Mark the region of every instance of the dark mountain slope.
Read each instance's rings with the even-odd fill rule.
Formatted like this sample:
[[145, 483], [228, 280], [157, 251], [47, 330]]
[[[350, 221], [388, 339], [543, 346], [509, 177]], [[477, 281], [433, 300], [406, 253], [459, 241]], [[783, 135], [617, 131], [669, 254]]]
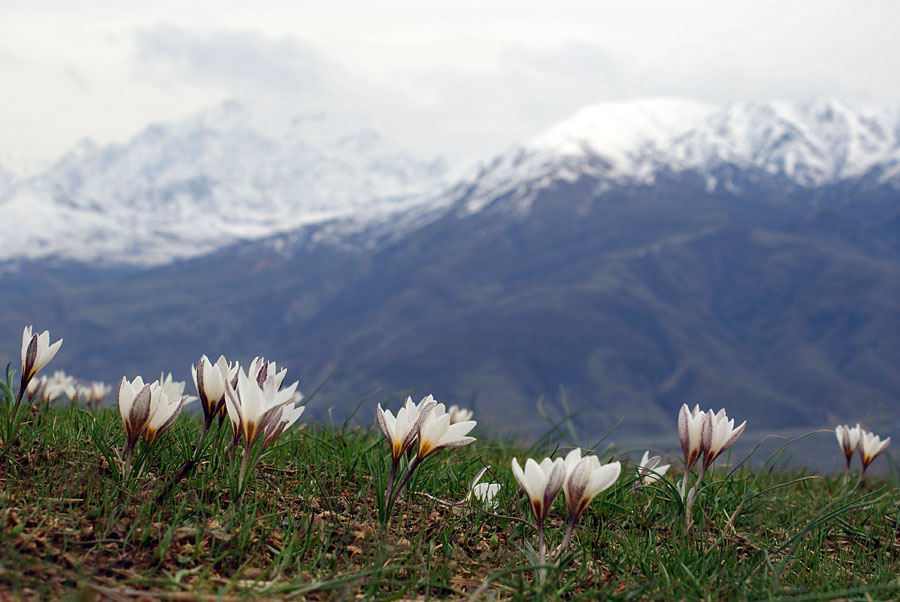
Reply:
[[200, 353], [223, 353], [245, 360], [262, 353], [285, 364], [308, 392], [335, 367], [336, 373], [311, 410], [321, 415], [333, 405], [338, 415], [379, 385], [386, 393], [421, 387], [444, 400], [475, 404], [482, 420], [523, 428], [539, 422], [533, 407], [539, 397], [557, 398], [561, 385], [586, 432], [599, 433], [624, 417], [624, 431], [649, 431], [669, 427], [681, 402], [722, 407], [760, 427], [816, 424], [900, 405], [900, 206], [891, 191], [795, 190], [789, 198], [765, 202], [753, 197], [764, 189], [737, 195], [710, 195], [682, 178], [642, 189], [631, 188], [594, 195], [597, 182], [587, 178], [543, 188], [528, 209], [501, 197], [474, 215], [464, 212], [465, 197], [441, 217], [376, 250], [347, 252], [306, 245], [275, 253], [277, 245], [253, 243], [154, 270], [101, 275], [85, 267], [31, 265], [18, 275], [4, 275], [2, 332], [12, 355], [22, 323], [33, 323], [66, 338], [58, 365], [80, 375], [108, 379], [173, 370], [183, 379]]

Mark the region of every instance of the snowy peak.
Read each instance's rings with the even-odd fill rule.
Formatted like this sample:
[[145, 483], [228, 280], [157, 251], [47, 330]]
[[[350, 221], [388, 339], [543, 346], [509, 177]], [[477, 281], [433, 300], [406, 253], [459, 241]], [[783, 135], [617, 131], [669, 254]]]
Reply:
[[742, 167], [757, 167], [774, 174], [782, 174], [804, 186], [813, 186], [861, 175], [899, 150], [897, 111], [853, 107], [836, 100], [821, 100], [807, 103], [772, 102], [735, 104], [724, 108], [695, 128], [672, 141], [662, 152], [661, 160], [675, 168], [702, 170], [727, 162]]
[[0, 259], [57, 255], [81, 260], [119, 263], [156, 264], [201, 254], [243, 238], [256, 238], [335, 218], [366, 220], [402, 209], [426, 192], [442, 188], [445, 166], [442, 160], [419, 161], [373, 130], [356, 128], [324, 113], [297, 117], [283, 127], [265, 128], [251, 107], [229, 102], [176, 123], [151, 125], [124, 144], [101, 147], [85, 140], [42, 174], [17, 182], [4, 196], [0, 181]]
[[604, 102], [587, 107], [527, 143], [526, 147], [538, 152], [572, 156], [588, 151], [616, 162], [626, 161], [647, 144], [657, 144], [662, 140], [671, 139], [693, 128], [715, 113], [719, 108], [715, 105], [680, 99], [644, 99], [627, 102]]
[[783, 101], [747, 102], [721, 106], [677, 99], [650, 99], [625, 102], [600, 103], [586, 108], [486, 166], [473, 179], [465, 210], [471, 212], [479, 211], [497, 198], [508, 198], [517, 211], [526, 210], [538, 190], [559, 181], [574, 181], [586, 175], [601, 180], [601, 188], [620, 185], [652, 185], [660, 173], [697, 172], [706, 179], [709, 190], [723, 185], [729, 190], [737, 190], [732, 182], [718, 182], [713, 175], [724, 166], [747, 170], [761, 170], [804, 187], [815, 187], [874, 174], [881, 184], [900, 179], [900, 110], [863, 107], [829, 99], [802, 103]]

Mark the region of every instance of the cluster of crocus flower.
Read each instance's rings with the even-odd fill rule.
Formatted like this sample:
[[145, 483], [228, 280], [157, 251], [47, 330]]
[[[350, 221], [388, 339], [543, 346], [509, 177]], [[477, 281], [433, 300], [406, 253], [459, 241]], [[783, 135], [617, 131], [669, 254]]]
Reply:
[[160, 379], [145, 385], [140, 377], [131, 382], [124, 378], [120, 384], [118, 397], [120, 410], [126, 430], [126, 442], [122, 454], [127, 475], [135, 445], [142, 435], [150, 444], [170, 427], [186, 403], [199, 399], [204, 415], [203, 427], [192, 458], [181, 467], [165, 489], [163, 495], [192, 469], [199, 458], [205, 439], [214, 419], [218, 416], [220, 429], [226, 416], [231, 420], [234, 450], [242, 441], [244, 449], [239, 476], [239, 490], [243, 489], [248, 468], [255, 449], [257, 457], [303, 414], [304, 406], [295, 405], [303, 398], [297, 391], [298, 383], [282, 388], [286, 370], [279, 371], [275, 363], [257, 356], [244, 372], [237, 363], [229, 364], [223, 355], [213, 365], [204, 354], [192, 369], [192, 375], [199, 397], [184, 395], [185, 382], [174, 380], [171, 374], [161, 375]]
[[27, 388], [27, 399], [32, 402], [50, 402], [63, 397], [73, 402], [78, 401], [90, 404], [100, 404], [112, 390], [111, 386], [100, 381], [93, 381], [89, 383], [81, 383], [74, 377], [67, 374], [63, 371], [57, 370], [51, 375], [42, 375], [32, 379]]
[[834, 429], [839, 444], [846, 458], [846, 472], [849, 473], [852, 457], [858, 447], [862, 465], [861, 477], [863, 477], [868, 466], [886, 449], [890, 442], [890, 436], [883, 440], [878, 436], [863, 428], [857, 423], [855, 427], [851, 428], [846, 425], [839, 425]]
[[[746, 424], [746, 420], [735, 429], [733, 419], [729, 420], [723, 408], [716, 414], [712, 410], [701, 412], [698, 404], [691, 410], [684, 403], [680, 410], [678, 420], [678, 432], [684, 457], [685, 471], [680, 490], [685, 509], [685, 528], [689, 529], [692, 523], [692, 508], [694, 499], [705, 473], [718, 456], [731, 447], [744, 431]], [[688, 478], [695, 463], [702, 457], [702, 461], [698, 477], [690, 490], [687, 489]]]
[[78, 396], [79, 391], [75, 378], [67, 374], [63, 370], [58, 370], [49, 375], [44, 374], [32, 379], [27, 388], [27, 397], [29, 401], [35, 402], [49, 402], [62, 397], [72, 400]]
[[235, 446], [242, 439], [244, 448], [239, 477], [240, 488], [242, 490], [255, 443], [261, 441], [257, 455], [257, 459], [267, 447], [271, 445], [284, 430], [294, 424], [303, 413], [305, 406], [296, 405], [303, 399], [297, 393], [298, 381], [282, 390], [286, 370], [277, 371], [276, 362], [267, 362], [263, 357], [256, 357], [245, 372], [239, 366], [235, 367], [237, 382], [236, 386], [232, 383], [231, 370], [223, 370], [224, 360], [219, 363], [225, 386], [225, 407], [232, 424]]
[[122, 454], [125, 477], [130, 473], [133, 453], [137, 441], [142, 437], [149, 444], [155, 442], [174, 422], [185, 403], [191, 400], [182, 396], [184, 383], [174, 382], [169, 374], [169, 379], [158, 380], [146, 385], [140, 375], [129, 381], [123, 376], [118, 389], [118, 406], [126, 432], [126, 440]]
[[[413, 473], [426, 459], [444, 448], [457, 447], [472, 443], [475, 439], [466, 435], [476, 426], [476, 422], [471, 420], [462, 420], [454, 423], [450, 414], [443, 403], [438, 403], [429, 394], [416, 405], [409, 396], [395, 417], [390, 410], [384, 410], [379, 403], [376, 409], [376, 417], [389, 445], [391, 454], [391, 467], [385, 493], [384, 511], [387, 518], [390, 514], [390, 510], [400, 492]], [[401, 479], [395, 481], [397, 470], [403, 458], [413, 454]]]
[[566, 458], [545, 458], [539, 462], [527, 457], [523, 469], [516, 457], [512, 459], [511, 466], [514, 477], [528, 497], [535, 518], [538, 541], [538, 563], [543, 564], [546, 556], [544, 530], [547, 517], [558, 494], [562, 490], [566, 499], [567, 515], [566, 531], [560, 550], [565, 551], [571, 538], [574, 527], [585, 510], [598, 494], [612, 486], [621, 474], [621, 465], [618, 461], [603, 465], [595, 455], [581, 456], [581, 450], [576, 448], [567, 454]]

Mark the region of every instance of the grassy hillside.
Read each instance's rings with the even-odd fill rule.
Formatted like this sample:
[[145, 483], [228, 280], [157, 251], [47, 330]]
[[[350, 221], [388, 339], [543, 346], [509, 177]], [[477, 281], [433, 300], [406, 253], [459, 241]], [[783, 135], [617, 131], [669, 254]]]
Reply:
[[[565, 453], [555, 445], [561, 433], [550, 430], [540, 443], [528, 448], [475, 431], [480, 440], [466, 447], [441, 451], [423, 466], [400, 497], [388, 524], [379, 522], [380, 495], [390, 462], [386, 443], [377, 429], [311, 423], [287, 433], [266, 453], [242, 497], [234, 494], [234, 468], [225, 439], [205, 454], [195, 472], [162, 501], [155, 500], [170, 474], [192, 454], [200, 424], [183, 415], [155, 446], [142, 475], [123, 480], [115, 453], [125, 437], [117, 411], [47, 407], [30, 415], [17, 438], [0, 443], [0, 597], [131, 600], [275, 599], [630, 600], [674, 599], [741, 600], [885, 600], [900, 597], [900, 508], [896, 466], [888, 478], [867, 481], [772, 470], [774, 458], [754, 473], [732, 458], [729, 469], [723, 456], [698, 496], [694, 530], [685, 533], [680, 499], [671, 484], [679, 480], [678, 459], [664, 484], [633, 490], [634, 463], [626, 462], [618, 482], [592, 502], [568, 551], [539, 578], [532, 548], [535, 541], [528, 504], [509, 471], [510, 458]], [[455, 507], [438, 502], [464, 499], [471, 479], [484, 465], [491, 468], [483, 480], [501, 483], [497, 508], [488, 511], [474, 499]], [[550, 514], [549, 548], [560, 544], [565, 512], [561, 494]], [[606, 442], [596, 449], [604, 463], [617, 453]]]

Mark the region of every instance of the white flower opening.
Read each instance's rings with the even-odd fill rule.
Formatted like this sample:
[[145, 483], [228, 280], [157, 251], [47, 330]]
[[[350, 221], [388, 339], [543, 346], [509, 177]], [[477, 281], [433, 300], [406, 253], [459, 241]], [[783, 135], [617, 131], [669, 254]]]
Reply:
[[566, 477], [563, 489], [567, 504], [570, 522], [574, 523], [598, 494], [612, 486], [621, 474], [621, 462], [611, 462], [603, 466], [595, 455], [586, 456], [582, 458], [580, 449], [575, 448], [565, 457]]
[[526, 459], [524, 469], [519, 464], [515, 456], [511, 462], [512, 472], [520, 486], [528, 496], [534, 514], [539, 526], [542, 526], [554, 500], [565, 483], [566, 477], [566, 465], [563, 459], [559, 458], [552, 460], [546, 457], [539, 463], [530, 458]]
[[665, 465], [660, 465], [661, 457], [657, 456], [649, 457], [649, 451], [645, 451], [640, 461], [637, 471], [637, 480], [634, 486], [646, 486], [662, 479], [670, 467], [669, 463]]
[[860, 437], [860, 442], [859, 446], [863, 467], [863, 474], [867, 468], [887, 447], [891, 440], [890, 436], [883, 440], [878, 436], [868, 431], [862, 431]]
[[710, 409], [703, 417], [701, 446], [704, 457], [704, 469], [708, 468], [719, 455], [731, 447], [744, 431], [746, 425], [746, 421], [736, 428], [734, 426], [734, 419], [729, 420], [724, 409], [720, 409], [715, 415]]
[[421, 424], [436, 404], [430, 394], [415, 405], [409, 396], [404, 405], [397, 412], [396, 418], [389, 410], [384, 410], [379, 403], [375, 412], [380, 427], [386, 438], [391, 449], [392, 458], [396, 461], [410, 448], [414, 445], [418, 437]]
[[681, 447], [683, 452], [685, 468], [685, 472], [689, 472], [701, 454], [701, 447], [703, 423], [705, 414], [699, 410], [699, 405], [695, 405], [694, 409], [690, 411], [687, 405], [683, 404], [680, 410], [678, 420], [678, 430]]
[[22, 371], [19, 392], [17, 402], [21, 401], [22, 397], [26, 391], [32, 378], [55, 357], [62, 343], [63, 338], [50, 345], [50, 332], [46, 330], [39, 334], [33, 334], [33, 327], [30, 325], [25, 327], [23, 331], [21, 351]]
[[444, 404], [440, 403], [435, 405], [421, 423], [419, 434], [419, 445], [417, 454], [420, 460], [446, 447], [457, 447], [467, 445], [475, 441], [475, 438], [466, 435], [477, 425], [475, 421], [465, 421], [452, 424], [450, 414], [446, 412]]

